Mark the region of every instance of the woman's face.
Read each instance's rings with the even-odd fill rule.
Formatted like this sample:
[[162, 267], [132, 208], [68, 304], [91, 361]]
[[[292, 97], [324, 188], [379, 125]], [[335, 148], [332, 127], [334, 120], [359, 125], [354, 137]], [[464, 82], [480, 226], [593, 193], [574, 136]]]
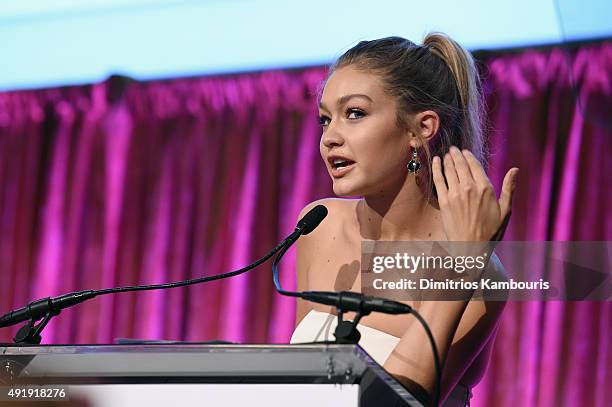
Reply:
[[320, 144], [320, 152], [333, 182], [334, 193], [339, 196], [364, 196], [380, 193], [387, 186], [403, 182], [407, 176], [406, 165], [410, 158], [410, 147], [408, 134], [397, 126], [396, 117], [397, 105], [395, 99], [384, 92], [381, 80], [377, 75], [360, 71], [350, 66], [337, 69], [329, 78], [322, 94], [319, 110], [320, 120], [323, 131]]

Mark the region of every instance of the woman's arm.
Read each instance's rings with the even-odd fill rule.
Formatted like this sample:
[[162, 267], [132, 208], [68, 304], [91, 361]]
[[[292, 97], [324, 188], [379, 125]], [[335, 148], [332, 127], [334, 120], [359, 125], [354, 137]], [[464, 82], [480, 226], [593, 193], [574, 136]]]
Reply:
[[[501, 299], [499, 290], [490, 293], [484, 290], [475, 293], [477, 299], [472, 299], [468, 304], [456, 331], [446, 359], [446, 367], [442, 380], [442, 398], [446, 397], [447, 392], [453, 389], [461, 379], [465, 385], [471, 385], [478, 382], [485, 370], [500, 318], [506, 303], [505, 299]], [[508, 281], [502, 265], [497, 256], [494, 252], [491, 257], [490, 264], [482, 278], [490, 278], [494, 281]], [[484, 298], [494, 298], [497, 300], [484, 300]], [[508, 291], [504, 291], [505, 298], [507, 298]]]
[[[440, 157], [434, 157], [432, 164], [432, 171], [445, 233], [449, 241], [466, 242], [488, 241], [494, 236], [501, 238], [511, 212], [512, 195], [515, 188], [515, 181], [518, 169], [511, 169], [504, 178], [501, 195], [498, 201], [490, 181], [481, 165], [469, 151], [451, 147], [450, 152], [444, 156], [444, 174], [442, 170], [442, 161]], [[446, 394], [450, 389], [450, 384], [459, 380], [461, 374], [469, 365], [476, 353], [486, 342], [493, 331], [502, 308], [491, 303], [482, 313], [467, 311], [471, 293], [467, 292], [466, 300], [456, 301], [423, 301], [416, 308], [427, 323], [434, 337], [445, 376], [449, 379], [440, 391], [441, 395]], [[428, 337], [420, 324], [412, 323], [386, 362], [384, 367], [408, 387], [416, 391], [425, 392], [431, 400], [434, 393], [436, 374], [433, 356]], [[465, 354], [453, 356], [445, 367], [447, 356], [460, 321], [468, 326], [467, 331], [471, 338], [471, 342], [464, 345], [467, 350]], [[492, 268], [500, 266], [491, 261]]]
[[[412, 323], [405, 332], [387, 360], [383, 367], [399, 381], [417, 394], [427, 396], [429, 400], [433, 400], [436, 380], [436, 373], [433, 354], [428, 336], [420, 323]], [[467, 306], [468, 301], [423, 301], [416, 309], [427, 323], [435, 340], [442, 367], [445, 360], [459, 322]]]
[[[443, 366], [443, 373], [440, 404], [445, 399], [464, 374], [494, 333], [505, 302], [496, 301], [472, 300], [468, 301], [424, 301], [416, 308], [428, 324], [434, 337]], [[430, 399], [434, 391], [436, 372], [429, 340], [421, 324], [416, 321], [410, 325], [383, 367], [410, 389], [418, 393], [426, 393]], [[491, 260], [491, 268], [488, 272], [503, 274], [503, 269], [497, 257], [493, 256]]]

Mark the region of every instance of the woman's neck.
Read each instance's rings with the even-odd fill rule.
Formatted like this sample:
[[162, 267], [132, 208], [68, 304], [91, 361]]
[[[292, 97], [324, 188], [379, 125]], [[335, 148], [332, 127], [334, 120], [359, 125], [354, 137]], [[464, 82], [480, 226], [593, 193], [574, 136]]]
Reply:
[[423, 186], [418, 184], [414, 175], [408, 175], [402, 182], [392, 186], [388, 186], [374, 194], [364, 196], [357, 205], [356, 214], [360, 229], [362, 239], [379, 240], [427, 240], [439, 238], [439, 211], [434, 198], [428, 200], [428, 194]]

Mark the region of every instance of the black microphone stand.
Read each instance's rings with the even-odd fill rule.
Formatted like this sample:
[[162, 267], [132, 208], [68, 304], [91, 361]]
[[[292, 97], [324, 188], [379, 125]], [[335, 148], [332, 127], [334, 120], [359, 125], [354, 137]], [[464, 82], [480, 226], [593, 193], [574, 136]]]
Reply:
[[[46, 326], [52, 318], [60, 313], [60, 310], [57, 310], [52, 306], [50, 297], [40, 300], [44, 302], [48, 310], [44, 316], [42, 321], [36, 325], [36, 319], [32, 318], [24, 325], [19, 329], [14, 338], [14, 342], [18, 344], [27, 344], [34, 345], [39, 344], [42, 340], [41, 332]], [[36, 303], [31, 303], [28, 307], [30, 307]]]
[[[342, 291], [337, 293], [339, 297], [337, 301], [333, 301], [336, 306], [338, 321], [334, 334], [336, 340], [332, 343], [345, 344], [358, 344], [362, 334], [357, 330], [357, 325], [362, 317], [371, 313], [371, 309], [365, 309], [364, 304], [365, 298], [362, 294], [348, 291]], [[303, 234], [310, 233], [316, 226], [316, 225], [305, 233], [296, 230], [295, 234], [281, 243], [282, 247], [277, 253], [272, 265], [273, 278], [276, 289], [280, 294], [293, 297], [297, 297], [309, 301], [326, 304], [333, 302], [325, 299], [325, 295], [331, 293], [327, 292], [315, 292], [311, 291], [297, 292], [283, 290], [280, 284], [278, 264], [291, 245]], [[415, 310], [407, 306], [403, 306], [408, 308], [396, 309], [391, 313], [409, 313], [413, 315], [423, 327], [426, 333], [432, 349], [436, 375], [433, 402], [432, 406], [437, 407], [440, 399], [440, 394], [442, 378], [442, 367], [436, 343], [432, 332], [424, 318]], [[343, 320], [343, 315], [349, 310], [356, 312], [354, 321]], [[355, 301], [359, 301], [359, 305], [355, 307]], [[343, 297], [347, 297], [347, 302], [343, 301]], [[404, 304], [397, 303], [400, 307]], [[320, 343], [330, 343], [326, 341]]]
[[[34, 301], [26, 306], [11, 312], [0, 317], [0, 328], [24, 321], [30, 321], [20, 328], [13, 341], [18, 344], [39, 344], [41, 340], [41, 332], [52, 318], [60, 313], [62, 309], [70, 307], [97, 296], [123, 292], [153, 290], [182, 287], [235, 276], [251, 270], [266, 261], [281, 249], [285, 250], [298, 239], [300, 235], [310, 233], [322, 220], [327, 214], [327, 209], [322, 205], [317, 205], [300, 219], [294, 231], [286, 238], [263, 257], [251, 264], [238, 270], [222, 274], [170, 283], [121, 287], [98, 290], [88, 290], [69, 293], [58, 297], [49, 297]], [[36, 321], [42, 318], [44, 320], [36, 326]]]
[[[361, 335], [357, 328], [358, 323], [362, 317], [370, 314], [370, 311], [364, 311], [363, 309], [357, 312], [353, 321], [345, 320], [344, 321], [343, 316], [346, 311], [339, 307], [336, 307], [338, 321], [334, 333], [337, 343], [342, 344], [358, 344], [361, 337]], [[342, 296], [344, 292], [340, 292], [340, 296]]]
[[[151, 285], [144, 285], [112, 288], [108, 289], [79, 291], [66, 294], [56, 297], [49, 297], [34, 301], [23, 308], [0, 317], [0, 327], [8, 326], [23, 321], [29, 321], [19, 329], [13, 340], [15, 344], [26, 345], [39, 345], [42, 339], [41, 334], [44, 329], [52, 318], [60, 314], [61, 310], [97, 296], [122, 292], [154, 290], [187, 286], [235, 276], [250, 270], [266, 261], [279, 250], [285, 247], [286, 241], [295, 241], [301, 232], [302, 226], [295, 231], [263, 257], [250, 265], [238, 270], [217, 275], [170, 283]], [[42, 318], [41, 323], [35, 323]]]

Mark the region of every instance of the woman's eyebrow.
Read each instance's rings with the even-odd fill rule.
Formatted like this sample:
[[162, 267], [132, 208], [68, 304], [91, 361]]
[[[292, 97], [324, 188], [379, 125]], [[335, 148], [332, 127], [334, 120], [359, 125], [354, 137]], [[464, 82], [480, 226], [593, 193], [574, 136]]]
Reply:
[[[349, 100], [353, 98], [362, 98], [366, 99], [370, 102], [374, 101], [368, 96], [364, 94], [348, 94], [350, 95], [345, 95], [337, 99], [337, 106], [340, 106], [344, 104]], [[319, 103], [319, 107], [323, 109], [328, 110], [322, 102], [321, 100]]]

